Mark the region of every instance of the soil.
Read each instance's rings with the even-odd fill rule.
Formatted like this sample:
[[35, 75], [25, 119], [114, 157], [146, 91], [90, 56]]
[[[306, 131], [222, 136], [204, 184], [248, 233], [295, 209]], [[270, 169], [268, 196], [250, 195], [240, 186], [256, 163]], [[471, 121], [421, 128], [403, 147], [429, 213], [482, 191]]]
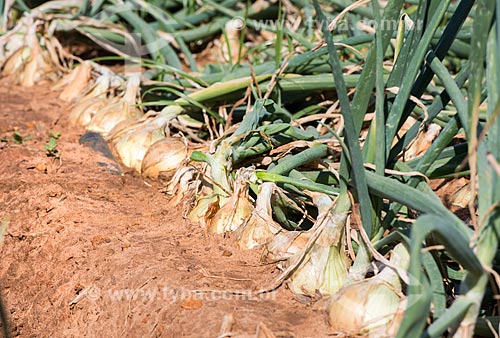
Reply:
[[[169, 206], [167, 196], [162, 192], [164, 182], [145, 180], [131, 171], [116, 172], [105, 157], [78, 142], [83, 129], [67, 123], [68, 105], [57, 99], [57, 93], [50, 91], [50, 83], [42, 83], [32, 88], [15, 87], [6, 79], [1, 79], [0, 84], [0, 221], [9, 225], [0, 248], [0, 285], [10, 321], [12, 336], [20, 337], [322, 337], [330, 335], [324, 314], [317, 306], [300, 302], [284, 285], [275, 292], [252, 298], [248, 293], [268, 285], [280, 274], [275, 265], [265, 265], [260, 262], [260, 251], [240, 251], [231, 239], [206, 235], [203, 229], [183, 218], [183, 209]], [[49, 132], [62, 134], [57, 141], [58, 158], [48, 156], [44, 146], [49, 141]], [[21, 145], [13, 141], [13, 132], [32, 137]], [[243, 291], [243, 295], [232, 294], [236, 290]]]

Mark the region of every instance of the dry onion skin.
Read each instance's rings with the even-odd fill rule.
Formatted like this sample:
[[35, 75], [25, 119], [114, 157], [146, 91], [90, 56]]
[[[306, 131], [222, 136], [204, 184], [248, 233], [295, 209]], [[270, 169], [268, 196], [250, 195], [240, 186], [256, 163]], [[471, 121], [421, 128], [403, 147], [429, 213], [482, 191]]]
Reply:
[[172, 197], [168, 204], [172, 206], [177, 206], [181, 201], [185, 201], [188, 203], [194, 200], [195, 195], [201, 183], [196, 177], [198, 173], [197, 170], [190, 166], [183, 166], [175, 171], [174, 175], [170, 181], [167, 186], [167, 194]]
[[[404, 153], [404, 160], [407, 161], [411, 160], [417, 157], [422, 155], [428, 149], [432, 143], [439, 135], [442, 129], [439, 125], [435, 123], [431, 123], [427, 128], [427, 130], [420, 132], [418, 136], [414, 139]], [[415, 120], [415, 123], [419, 123], [419, 122]]]
[[0, 69], [4, 64], [4, 62], [12, 56], [14, 52], [19, 52], [25, 44], [25, 36], [27, 31], [30, 24], [33, 24], [33, 21], [25, 18], [26, 21], [19, 21], [16, 26], [4, 34], [0, 36]]
[[449, 201], [452, 205], [457, 206], [461, 208], [465, 208], [468, 206], [472, 199], [472, 193], [470, 185], [470, 181], [466, 183], [452, 194]]

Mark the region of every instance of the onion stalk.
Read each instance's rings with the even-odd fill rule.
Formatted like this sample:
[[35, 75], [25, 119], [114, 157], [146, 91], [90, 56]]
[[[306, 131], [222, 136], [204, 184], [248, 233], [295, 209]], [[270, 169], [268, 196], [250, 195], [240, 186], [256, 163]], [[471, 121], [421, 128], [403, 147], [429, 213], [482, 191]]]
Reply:
[[240, 38], [241, 30], [245, 27], [242, 27], [243, 23], [240, 18], [240, 20], [231, 20], [226, 23], [223, 34], [219, 40], [220, 46], [220, 51], [222, 62], [228, 62], [232, 65], [238, 63], [239, 59], [247, 52], [244, 48], [240, 43]]

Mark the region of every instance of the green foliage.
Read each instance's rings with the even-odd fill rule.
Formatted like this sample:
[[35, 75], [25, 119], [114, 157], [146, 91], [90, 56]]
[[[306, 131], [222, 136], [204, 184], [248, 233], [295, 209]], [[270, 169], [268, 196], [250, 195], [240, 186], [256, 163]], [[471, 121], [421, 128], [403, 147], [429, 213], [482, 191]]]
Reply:
[[32, 135], [24, 136], [20, 133], [21, 132], [15, 131], [12, 136], [13, 140], [15, 144], [25, 144], [25, 142], [32, 139]]
[[46, 155], [49, 157], [53, 157], [57, 159], [59, 159], [61, 155], [61, 154], [58, 148], [57, 140], [60, 138], [61, 134], [60, 132], [54, 133], [51, 130], [49, 133], [49, 138], [48, 142], [44, 146], [45, 151], [46, 149]]

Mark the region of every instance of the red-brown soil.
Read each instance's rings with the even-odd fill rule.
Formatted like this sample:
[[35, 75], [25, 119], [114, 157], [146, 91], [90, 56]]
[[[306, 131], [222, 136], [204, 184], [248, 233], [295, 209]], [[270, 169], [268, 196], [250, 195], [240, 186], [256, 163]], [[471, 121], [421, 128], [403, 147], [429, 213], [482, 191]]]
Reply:
[[[9, 219], [8, 229], [0, 248], [0, 285], [11, 323], [12, 335], [18, 337], [219, 337], [224, 317], [233, 316], [234, 324], [225, 337], [294, 337], [324, 337], [330, 334], [323, 314], [317, 307], [299, 303], [285, 286], [273, 293], [255, 298], [230, 294], [231, 290], [255, 290], [270, 284], [280, 273], [275, 266], [260, 264], [260, 250], [241, 252], [230, 239], [206, 235], [203, 229], [184, 220], [182, 209], [170, 207], [161, 182], [146, 180], [131, 172], [116, 176], [98, 163], [106, 161], [99, 155], [77, 141], [84, 130], [67, 122], [68, 105], [58, 100], [49, 83], [43, 83], [31, 88], [16, 87], [3, 78], [0, 85], [0, 220]], [[43, 146], [49, 140], [49, 131], [62, 133], [57, 145], [62, 160], [47, 157]], [[33, 138], [22, 144], [13, 142], [13, 131]], [[214, 293], [194, 293], [195, 290], [214, 290]]]

